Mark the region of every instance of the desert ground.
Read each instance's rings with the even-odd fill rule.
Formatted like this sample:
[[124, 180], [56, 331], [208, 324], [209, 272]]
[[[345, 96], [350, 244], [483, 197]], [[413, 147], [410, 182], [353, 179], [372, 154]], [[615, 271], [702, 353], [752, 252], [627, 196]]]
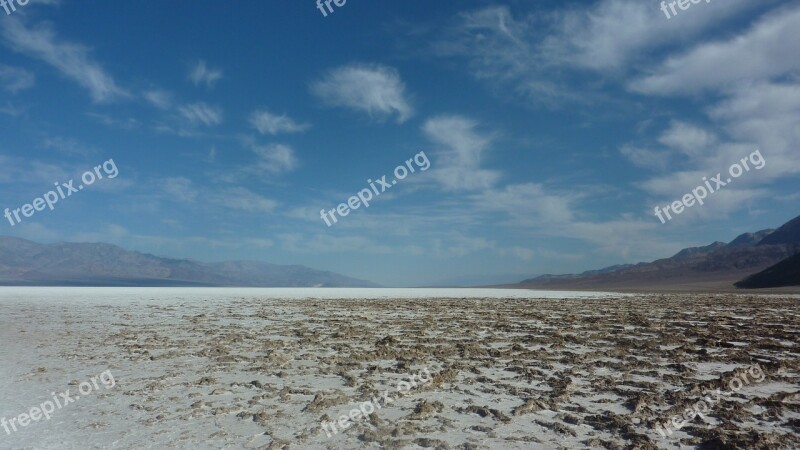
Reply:
[[[533, 298], [268, 299], [239, 294], [222, 299], [140, 297], [138, 301], [57, 297], [37, 301], [13, 295], [0, 296], [0, 416], [10, 419], [85, 381], [107, 370], [113, 373], [114, 387], [103, 387], [54, 412], [51, 419], [34, 422], [9, 434], [0, 427], [0, 449], [58, 448], [339, 449], [359, 448], [516, 449], [604, 448], [609, 449], [704, 448], [800, 449], [800, 320], [797, 297], [693, 294], [627, 295], [569, 299]], [[706, 411], [662, 436], [656, 428], [718, 388], [725, 394]], [[366, 417], [357, 413], [333, 434], [324, 431], [321, 425], [360, 410], [366, 401], [375, 409]], [[730, 389], [734, 378], [745, 379], [734, 391]], [[757, 365], [763, 377], [746, 372]]]

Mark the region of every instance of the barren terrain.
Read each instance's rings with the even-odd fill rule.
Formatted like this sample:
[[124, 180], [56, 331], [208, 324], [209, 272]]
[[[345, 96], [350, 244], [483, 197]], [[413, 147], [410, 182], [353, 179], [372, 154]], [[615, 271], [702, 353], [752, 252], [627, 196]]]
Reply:
[[[51, 420], [38, 422], [9, 435], [0, 428], [0, 448], [438, 448], [489, 449], [516, 448], [800, 448], [800, 321], [797, 297], [669, 294], [570, 299], [413, 299], [269, 299], [245, 295], [204, 299], [142, 295], [140, 300], [53, 298], [36, 301], [12, 295], [0, 296], [0, 372], [0, 415], [10, 418], [107, 369], [113, 372], [117, 386], [99, 391], [56, 412]], [[705, 391], [727, 390], [731, 379], [756, 364], [764, 371], [763, 381], [752, 380], [670, 435], [662, 437], [654, 428], [703, 398]], [[334, 420], [389, 390], [394, 399], [330, 437], [321, 429], [322, 421]], [[427, 369], [431, 380], [399, 395], [397, 383]]]

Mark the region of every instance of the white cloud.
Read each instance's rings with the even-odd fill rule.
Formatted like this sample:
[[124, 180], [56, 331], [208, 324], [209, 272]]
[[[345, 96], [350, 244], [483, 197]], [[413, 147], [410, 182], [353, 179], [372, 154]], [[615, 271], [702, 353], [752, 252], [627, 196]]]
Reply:
[[275, 135], [281, 133], [294, 133], [303, 131], [310, 127], [308, 124], [301, 124], [296, 122], [284, 114], [279, 116], [271, 113], [265, 109], [253, 112], [249, 120], [250, 124], [262, 134], [268, 134]]
[[102, 114], [90, 112], [85, 115], [107, 126], [121, 129], [130, 130], [141, 125], [141, 123], [136, 119], [130, 117], [126, 118], [117, 118], [107, 114]]
[[33, 87], [35, 83], [35, 78], [34, 74], [24, 69], [4, 65], [0, 65], [0, 83], [8, 92], [15, 93]]
[[5, 231], [5, 233], [36, 242], [56, 241], [63, 238], [62, 230], [55, 230], [48, 228], [38, 222], [24, 221], [9, 230]]
[[422, 247], [429, 251], [422, 254], [429, 253], [438, 257], [456, 257], [460, 258], [472, 254], [482, 252], [487, 252], [505, 256], [511, 256], [523, 260], [530, 260], [533, 255], [533, 251], [524, 247], [518, 246], [505, 247], [495, 241], [489, 240], [482, 237], [471, 237], [459, 234], [455, 234], [451, 231], [446, 238], [433, 238]]
[[772, 80], [788, 73], [800, 70], [800, 58], [798, 58], [796, 42], [800, 42], [800, 7], [783, 8], [764, 17], [748, 30], [735, 38], [700, 45], [684, 54], [670, 58], [661, 66], [653, 70], [652, 74], [634, 81], [629, 85], [635, 92], [657, 95], [690, 94], [710, 89], [717, 90], [723, 87], [732, 87], [738, 84]]
[[679, 121], [673, 121], [670, 126], [657, 140], [665, 146], [676, 150], [694, 159], [700, 156], [710, 154], [716, 150], [715, 146], [718, 142], [717, 137], [712, 133], [695, 125]]
[[583, 103], [604, 99], [589, 88], [577, 93], [574, 85], [584, 78], [582, 72], [591, 71], [614, 75], [622, 73], [635, 62], [651, 57], [652, 51], [670, 48], [696, 39], [704, 33], [749, 9], [755, 8], [757, 2], [738, 0], [705, 4], [674, 20], [667, 20], [655, 5], [637, 0], [599, 0], [544, 13], [540, 12], [514, 15], [508, 6], [492, 6], [460, 13], [454, 25], [446, 28], [443, 36], [434, 41], [433, 50], [438, 55], [466, 59], [471, 75], [501, 88], [511, 85], [514, 98], [521, 97], [534, 106], [560, 107], [564, 101]]
[[666, 167], [670, 155], [667, 152], [633, 146], [631, 145], [623, 145], [620, 149], [620, 153], [635, 165], [643, 168], [658, 169], [662, 169]]
[[528, 261], [532, 259], [534, 255], [533, 251], [527, 248], [516, 246], [513, 246], [505, 248], [501, 248], [497, 250], [499, 254], [512, 256], [525, 261]]
[[702, 170], [686, 170], [684, 171], [676, 171], [650, 178], [643, 182], [639, 183], [639, 186], [649, 193], [661, 196], [668, 199], [677, 199], [697, 186], [703, 184], [702, 178], [715, 175], [716, 172], [712, 173]]
[[664, 225], [659, 224], [657, 219], [653, 217], [652, 221], [644, 221], [628, 216], [619, 219], [600, 222], [576, 222], [552, 229], [553, 235], [577, 238], [596, 245], [598, 251], [609, 254], [620, 255], [629, 260], [633, 258], [652, 258], [653, 254], [666, 254], [675, 250], [675, 242], [662, 243], [659, 235], [655, 235], [651, 232]]
[[118, 98], [128, 96], [127, 92], [117, 86], [113, 79], [97, 62], [93, 61], [89, 55], [89, 50], [83, 45], [68, 42], [57, 38], [53, 30], [47, 25], [41, 25], [35, 29], [26, 28], [17, 18], [9, 17], [3, 20], [2, 32], [6, 45], [16, 51], [41, 60], [56, 68], [65, 76], [87, 89], [95, 102], [108, 102]]
[[482, 169], [481, 165], [485, 154], [491, 142], [491, 138], [480, 134], [474, 129], [478, 126], [474, 121], [460, 116], [440, 116], [428, 120], [423, 126], [423, 131], [429, 139], [442, 147], [436, 151], [437, 161], [431, 172], [438, 182], [447, 190], [480, 190], [490, 188], [500, 177], [500, 172]]
[[0, 183], [7, 183], [12, 184], [25, 183], [45, 185], [52, 185], [53, 182], [60, 181], [65, 181], [71, 178], [68, 172], [61, 166], [34, 160], [27, 160], [14, 156], [0, 155], [0, 165], [3, 169], [0, 173]]
[[730, 164], [759, 148], [767, 161], [767, 166], [761, 172], [758, 178], [765, 182], [776, 178], [800, 173], [800, 99], [800, 82], [788, 83], [755, 83], [729, 94], [728, 98], [709, 108], [709, 116], [720, 124], [728, 134], [730, 142], [720, 147], [719, 154], [715, 164]]
[[189, 73], [189, 78], [196, 87], [204, 83], [208, 88], [212, 88], [217, 81], [222, 78], [222, 71], [218, 69], [213, 69], [208, 67], [205, 61], [199, 60], [191, 69]]
[[524, 184], [514, 184], [506, 186], [502, 189], [494, 189], [485, 191], [474, 197], [476, 208], [486, 211], [504, 212], [521, 220], [516, 223], [526, 223], [530, 225], [540, 223], [566, 223], [573, 220], [573, 215], [570, 204], [572, 200], [569, 195], [560, 195], [547, 192], [542, 185], [534, 183], [526, 183]]
[[314, 82], [311, 86], [311, 91], [327, 104], [333, 106], [349, 108], [366, 113], [375, 118], [382, 120], [393, 115], [397, 115], [397, 120], [400, 124], [412, 116], [413, 110], [405, 95], [405, 86], [396, 70], [388, 67], [377, 65], [364, 65], [354, 64], [333, 69], [319, 81]]
[[535, 44], [543, 38], [544, 32], [535, 18], [531, 17], [515, 19], [507, 6], [493, 6], [477, 10], [461, 13], [456, 24], [445, 31], [445, 35], [432, 44], [435, 53], [440, 56], [466, 58], [471, 74], [476, 78], [501, 85], [512, 84], [514, 93], [534, 102], [549, 102], [556, 97], [563, 99], [576, 97], [557, 82], [550, 80], [545, 71], [547, 67], [542, 54]]
[[602, 0], [587, 8], [571, 9], [557, 13], [553, 32], [544, 42], [542, 49], [547, 60], [599, 71], [617, 70], [623, 68], [630, 62], [648, 51], [685, 43], [710, 28], [718, 25], [749, 8], [754, 8], [756, 3], [748, 0], [727, 0], [723, 2], [704, 3], [693, 8], [669, 20], [659, 9], [658, 3], [638, 0]]
[[675, 120], [656, 140], [668, 150], [687, 156], [690, 166], [644, 180], [637, 185], [656, 197], [651, 201], [663, 204], [673, 201], [703, 182], [702, 177], [710, 177], [720, 172], [726, 180], [729, 167], [759, 149], [767, 162], [763, 170], [751, 171], [708, 199], [704, 206], [684, 215], [683, 220], [706, 219], [747, 208], [751, 202], [768, 197], [770, 191], [765, 188], [776, 180], [800, 173], [800, 119], [800, 82], [796, 75], [800, 68], [793, 43], [800, 38], [800, 7], [795, 3], [774, 10], [755, 20], [754, 24], [727, 38], [698, 44], [689, 50], [671, 58], [651, 71], [650, 75], [636, 79], [627, 86], [644, 95], [680, 97], [708, 93], [712, 102], [700, 110], [710, 119], [701, 126]]
[[165, 110], [170, 108], [172, 104], [172, 97], [170, 93], [166, 91], [160, 90], [149, 90], [144, 93], [144, 98], [150, 103], [160, 109], [164, 109]]
[[243, 211], [250, 213], [272, 213], [278, 205], [276, 201], [262, 196], [242, 187], [235, 187], [233, 188], [227, 188], [210, 195], [210, 200], [216, 204], [225, 208]]
[[66, 138], [59, 136], [46, 136], [41, 143], [42, 147], [55, 150], [62, 153], [67, 154], [86, 156], [96, 152], [95, 150], [91, 149], [74, 139], [70, 138]]
[[194, 125], [201, 124], [208, 126], [218, 125], [222, 122], [223, 118], [221, 109], [217, 107], [211, 106], [202, 102], [190, 104], [179, 107], [180, 114], [187, 120]]
[[293, 170], [297, 167], [298, 162], [293, 149], [287, 145], [279, 144], [269, 144], [271, 145], [259, 146], [255, 145], [251, 149], [260, 157], [255, 166], [257, 169], [273, 173], [285, 172]]
[[19, 116], [25, 112], [25, 108], [20, 108], [15, 106], [8, 101], [5, 106], [0, 106], [0, 113], [15, 117]]
[[749, 120], [755, 117], [761, 117], [773, 120], [783, 116], [797, 117], [800, 107], [800, 84], [794, 83], [753, 83], [731, 94], [729, 98], [710, 108], [709, 113], [712, 118], [719, 120], [732, 120], [736, 121]]
[[168, 196], [170, 200], [185, 203], [193, 203], [196, 199], [198, 194], [197, 190], [189, 179], [184, 177], [170, 177], [163, 180], [162, 187], [163, 192]]

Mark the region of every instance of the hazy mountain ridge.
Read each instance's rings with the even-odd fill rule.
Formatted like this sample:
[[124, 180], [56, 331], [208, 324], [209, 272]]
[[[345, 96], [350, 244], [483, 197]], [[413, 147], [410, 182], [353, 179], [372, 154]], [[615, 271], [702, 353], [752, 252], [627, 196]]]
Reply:
[[168, 258], [126, 250], [111, 244], [97, 243], [68, 243], [40, 244], [22, 239], [9, 237], [0, 237], [0, 285], [43, 285], [154, 286], [218, 286], [265, 287], [376, 287], [373, 283], [348, 277], [331, 272], [315, 270], [304, 266], [286, 266], [254, 261], [235, 261], [216, 263], [205, 263], [183, 259]]
[[728, 244], [729, 246], [746, 245], [755, 245], [763, 241], [766, 237], [770, 235], [776, 231], [775, 229], [767, 229], [754, 233], [745, 233], [739, 236], [732, 241]]
[[741, 281], [734, 284], [741, 288], [764, 288], [771, 287], [800, 286], [800, 253], [798, 253], [770, 267], [759, 273], [752, 275]]
[[[770, 229], [741, 234], [729, 243], [715, 242], [707, 246], [684, 249], [672, 256], [651, 262], [616, 266], [572, 275], [546, 275], [522, 281], [520, 285], [527, 287], [550, 288], [593, 288], [662, 286], [708, 282], [723, 282], [731, 284], [748, 276], [766, 269], [797, 254], [800, 250], [800, 216], [774, 230]], [[780, 286], [791, 285], [791, 280], [782, 280]], [[782, 270], [775, 273], [788, 276], [792, 273]]]
[[800, 243], [800, 215], [785, 224], [775, 231], [762, 239], [757, 245], [793, 244]]

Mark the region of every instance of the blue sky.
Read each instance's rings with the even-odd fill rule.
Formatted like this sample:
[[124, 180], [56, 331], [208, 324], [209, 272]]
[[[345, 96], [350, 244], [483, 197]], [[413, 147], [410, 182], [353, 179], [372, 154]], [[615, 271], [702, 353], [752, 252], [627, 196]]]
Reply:
[[[391, 285], [423, 285], [463, 277], [500, 282], [535, 274], [572, 272], [668, 256], [685, 247], [734, 238], [739, 233], [777, 226], [799, 214], [800, 131], [800, 2], [735, 0], [696, 4], [667, 20], [656, 0], [453, 2], [349, 0], [324, 18], [313, 1], [152, 2], [33, 0], [8, 16], [0, 9], [0, 162], [0, 207], [14, 209], [111, 158], [120, 176], [105, 179], [12, 227], [6, 220], [0, 233], [40, 241], [108, 242], [143, 252], [208, 261], [245, 259], [311, 266]], [[327, 228], [319, 210], [330, 210], [422, 150], [430, 158], [431, 169], [411, 175], [376, 200]], [[663, 225], [652, 210], [676, 200], [758, 148], [767, 166], [750, 172]]]

